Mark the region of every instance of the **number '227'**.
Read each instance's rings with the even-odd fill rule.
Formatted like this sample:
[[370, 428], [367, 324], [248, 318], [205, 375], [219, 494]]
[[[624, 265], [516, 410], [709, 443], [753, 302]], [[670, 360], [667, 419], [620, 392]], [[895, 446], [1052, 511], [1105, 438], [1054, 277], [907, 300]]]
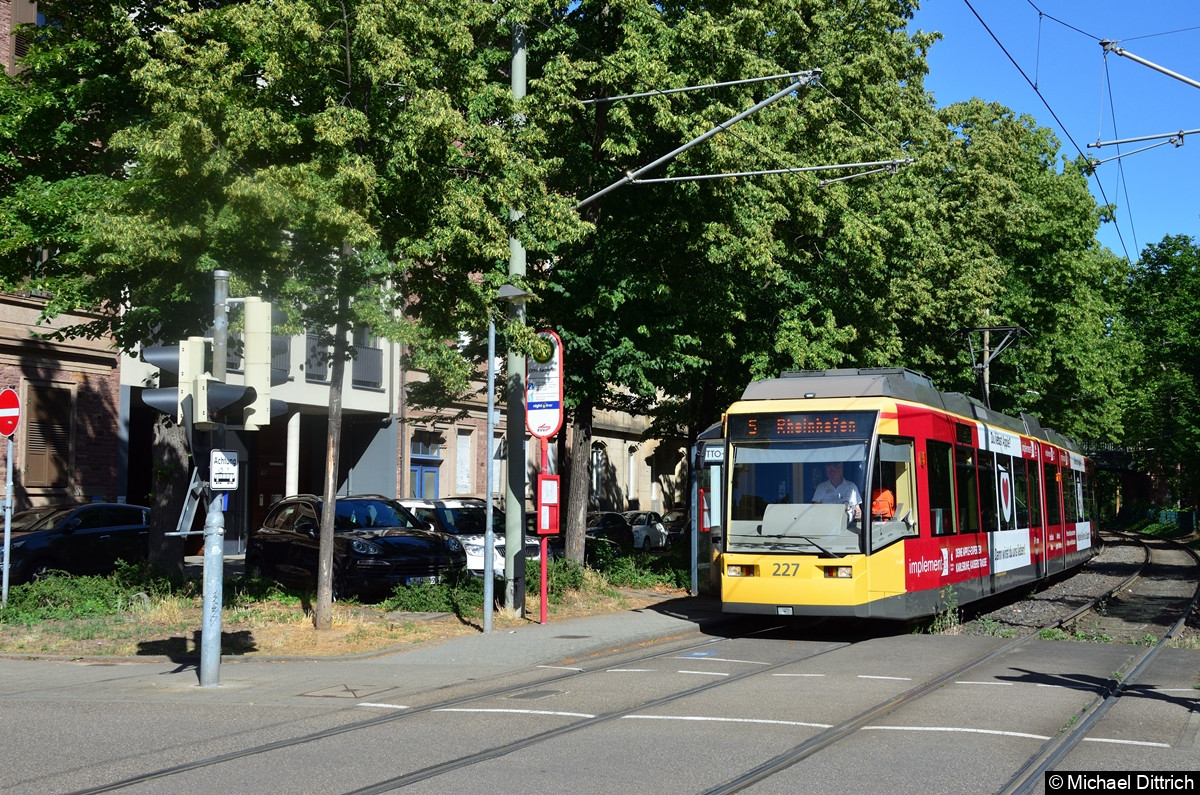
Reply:
[[783, 577], [797, 576], [800, 568], [800, 563], [773, 563], [773, 572], [772, 576]]

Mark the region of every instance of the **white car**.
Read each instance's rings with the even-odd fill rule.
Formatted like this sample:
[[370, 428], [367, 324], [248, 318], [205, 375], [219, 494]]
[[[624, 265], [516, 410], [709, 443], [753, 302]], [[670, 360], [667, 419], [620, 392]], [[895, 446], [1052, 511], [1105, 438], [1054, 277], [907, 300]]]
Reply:
[[[462, 544], [467, 556], [467, 568], [474, 575], [481, 577], [485, 575], [485, 547], [486, 517], [484, 500], [475, 498], [455, 498], [433, 499], [408, 498], [397, 501], [418, 518], [431, 524], [433, 529], [455, 535]], [[493, 508], [493, 531], [495, 538], [494, 546], [493, 571], [495, 577], [505, 577], [505, 516], [499, 509]], [[537, 537], [525, 535], [525, 559], [536, 561], [540, 559], [540, 543]]]
[[670, 536], [663, 523], [660, 515], [652, 511], [638, 511], [627, 511], [623, 515], [633, 531], [635, 547], [645, 551], [664, 548], [668, 545]]

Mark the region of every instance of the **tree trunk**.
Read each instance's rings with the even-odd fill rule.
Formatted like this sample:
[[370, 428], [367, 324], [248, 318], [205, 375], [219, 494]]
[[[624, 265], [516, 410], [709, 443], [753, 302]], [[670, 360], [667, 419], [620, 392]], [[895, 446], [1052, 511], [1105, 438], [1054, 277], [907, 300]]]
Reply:
[[153, 430], [153, 448], [154, 460], [148, 557], [149, 565], [167, 576], [183, 577], [183, 540], [179, 537], [169, 537], [164, 534], [176, 531], [190, 481], [192, 460], [188, 452], [184, 428], [165, 414], [156, 419]]
[[573, 412], [568, 498], [568, 513], [565, 524], [566, 540], [565, 553], [568, 558], [580, 563], [584, 563], [586, 515], [589, 506], [590, 488], [589, 475], [593, 430], [593, 403], [586, 399]]
[[332, 589], [334, 578], [337, 574], [333, 569], [333, 532], [338, 475], [343, 399], [342, 385], [344, 376], [348, 330], [343, 319], [348, 311], [349, 301], [348, 294], [344, 293], [339, 302], [338, 323], [335, 329], [333, 349], [330, 371], [330, 383], [328, 421], [328, 435], [324, 485], [319, 535], [319, 558], [316, 602], [314, 610], [314, 625], [317, 630], [328, 630], [332, 628]]

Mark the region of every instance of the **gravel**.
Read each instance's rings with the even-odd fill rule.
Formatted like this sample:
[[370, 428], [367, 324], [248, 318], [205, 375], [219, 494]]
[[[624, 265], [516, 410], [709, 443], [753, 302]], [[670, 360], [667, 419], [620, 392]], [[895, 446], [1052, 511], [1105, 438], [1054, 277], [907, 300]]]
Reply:
[[[982, 607], [968, 606], [959, 625], [948, 630], [955, 634], [1017, 636], [1042, 627], [1064, 618], [1092, 600], [1115, 589], [1138, 570], [1145, 557], [1143, 549], [1138, 544], [1120, 537], [1107, 537], [1100, 553], [1076, 573], [1016, 595], [1003, 597], [1007, 602], [1001, 605], [990, 603]], [[1112, 638], [1118, 642], [1133, 642], [1126, 639]]]

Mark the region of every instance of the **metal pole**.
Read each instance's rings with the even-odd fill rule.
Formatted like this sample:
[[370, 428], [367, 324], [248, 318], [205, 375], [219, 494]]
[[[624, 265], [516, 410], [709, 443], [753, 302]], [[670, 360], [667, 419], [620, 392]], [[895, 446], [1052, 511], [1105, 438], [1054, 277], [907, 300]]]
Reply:
[[488, 310], [487, 373], [486, 396], [486, 458], [485, 513], [484, 582], [484, 604], [483, 633], [491, 633], [493, 625], [494, 593], [494, 554], [495, 540], [493, 511], [492, 507], [495, 458], [494, 444], [495, 426], [494, 404], [495, 400], [495, 323], [492, 314], [492, 308], [489, 304]]
[[690, 595], [695, 596], [699, 594], [698, 571], [698, 544], [700, 521], [699, 511], [698, 486], [699, 475], [698, 468], [698, 446], [693, 446], [691, 450], [690, 475], [689, 513], [690, 517]]
[[222, 623], [222, 612], [224, 521], [221, 505], [222, 496], [209, 491], [209, 501], [204, 529], [204, 557], [203, 610], [200, 671], [200, 685], [204, 687], [219, 685], [219, 675]]
[[[547, 597], [548, 585], [547, 580], [548, 546], [548, 535], [542, 534], [539, 539], [540, 553], [540, 589], [539, 593], [540, 609], [540, 624], [547, 624]], [[541, 455], [541, 474], [547, 474], [549, 469], [549, 457], [548, 453], [549, 445], [548, 437], [540, 437]], [[536, 508], [539, 512], [543, 510], [542, 503], [543, 496], [539, 490], [536, 503]]]
[[217, 381], [224, 382], [226, 378], [227, 366], [228, 325], [227, 302], [229, 295], [229, 271], [216, 269], [213, 273], [214, 279], [214, 313], [213, 336], [213, 366], [211, 371], [213, 376]]
[[7, 439], [6, 487], [4, 505], [4, 538], [3, 543], [4, 561], [2, 579], [2, 599], [0, 599], [0, 607], [6, 607], [9, 589], [11, 553], [11, 526], [13, 479], [12, 473], [13, 459], [13, 444], [11, 434]]
[[[506, 518], [505, 537], [505, 603], [510, 615], [518, 618], [524, 616], [525, 589], [525, 558], [524, 554], [526, 465], [525, 456], [525, 356], [510, 349], [508, 355], [507, 424], [508, 470], [505, 505]], [[526, 94], [526, 56], [525, 27], [521, 22], [513, 26], [511, 87], [514, 100], [520, 101]], [[515, 234], [510, 237], [510, 252], [509, 275], [523, 277], [526, 272], [526, 250]], [[525, 314], [523, 301], [516, 301], [512, 309], [512, 320], [524, 324]], [[509, 209], [509, 222], [515, 227], [524, 215], [519, 209]], [[518, 126], [524, 123], [524, 117], [519, 115], [513, 122]]]

